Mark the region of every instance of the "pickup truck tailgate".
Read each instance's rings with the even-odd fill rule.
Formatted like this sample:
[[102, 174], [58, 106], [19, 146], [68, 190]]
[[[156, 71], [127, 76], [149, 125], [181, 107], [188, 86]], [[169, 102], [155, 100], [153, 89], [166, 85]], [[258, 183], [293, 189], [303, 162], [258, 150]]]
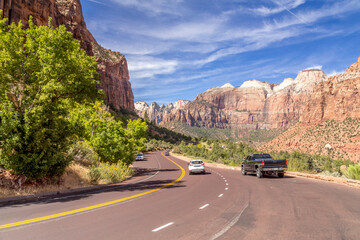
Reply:
[[264, 163], [264, 167], [283, 167], [285, 166], [286, 168], [286, 159], [272, 160], [274, 159], [263, 159]]

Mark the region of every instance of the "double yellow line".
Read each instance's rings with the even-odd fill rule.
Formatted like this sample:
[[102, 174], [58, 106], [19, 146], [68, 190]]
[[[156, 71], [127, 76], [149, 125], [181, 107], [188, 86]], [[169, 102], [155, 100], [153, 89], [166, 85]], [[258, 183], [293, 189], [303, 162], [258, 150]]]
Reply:
[[160, 190], [167, 187], [172, 185], [180, 181], [185, 175], [185, 170], [178, 164], [169, 158], [165, 156], [162, 151], [162, 155], [181, 169], [182, 173], [180, 177], [172, 182], [155, 189], [150, 190], [146, 192], [119, 199], [99, 204], [82, 208], [50, 215], [31, 219], [26, 220], [12, 223], [1, 225], [0, 224], [0, 229], [3, 229], [22, 225], [41, 221], [48, 220], [73, 214], [82, 212], [95, 209], [102, 207], [107, 206], [118, 203], [128, 200], [143, 196]]

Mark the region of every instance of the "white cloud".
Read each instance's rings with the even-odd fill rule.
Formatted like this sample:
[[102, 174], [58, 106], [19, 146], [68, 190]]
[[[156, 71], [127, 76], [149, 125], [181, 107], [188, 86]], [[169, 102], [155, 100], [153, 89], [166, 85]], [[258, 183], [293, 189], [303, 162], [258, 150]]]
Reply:
[[113, 2], [117, 4], [122, 5], [127, 7], [131, 7], [143, 12], [149, 15], [168, 14], [173, 15], [177, 15], [180, 13], [179, 8], [180, 8], [179, 3], [183, 2], [181, 0], [110, 0]]
[[308, 67], [304, 70], [316, 69], [320, 69], [320, 70], [324, 67], [321, 65], [314, 65], [310, 67]]
[[276, 14], [285, 11], [289, 11], [292, 9], [294, 9], [303, 4], [307, 1], [305, 0], [280, 0], [276, 1], [274, 0], [272, 1], [276, 6], [272, 8], [269, 8], [264, 6], [251, 10], [255, 13], [260, 15], [265, 16]]
[[147, 56], [140, 56], [134, 55], [132, 56], [128, 56], [127, 58], [128, 66], [131, 78], [132, 79], [149, 78], [153, 77], [158, 74], [169, 74], [174, 73], [179, 63], [175, 60], [166, 60], [164, 59]]
[[94, 0], [88, 0], [88, 1], [98, 4], [107, 6], [105, 3], [99, 0], [100, 1]]

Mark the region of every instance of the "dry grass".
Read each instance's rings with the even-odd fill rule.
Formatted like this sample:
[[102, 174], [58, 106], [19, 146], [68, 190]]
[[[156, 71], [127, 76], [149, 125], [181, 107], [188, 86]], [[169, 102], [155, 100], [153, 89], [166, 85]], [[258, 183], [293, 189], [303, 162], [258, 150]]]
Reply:
[[34, 194], [48, 192], [55, 192], [68, 189], [72, 189], [77, 188], [89, 186], [91, 185], [89, 177], [89, 169], [77, 163], [73, 163], [68, 167], [58, 183], [53, 184], [35, 185], [25, 185], [19, 190], [11, 189], [0, 186], [0, 198], [15, 196], [31, 195]]

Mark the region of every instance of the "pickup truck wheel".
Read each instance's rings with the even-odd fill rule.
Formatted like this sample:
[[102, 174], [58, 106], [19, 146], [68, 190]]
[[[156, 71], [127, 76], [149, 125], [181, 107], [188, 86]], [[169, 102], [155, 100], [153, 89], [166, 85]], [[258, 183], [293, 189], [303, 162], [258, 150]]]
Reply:
[[281, 178], [285, 177], [284, 176], [284, 173], [278, 173], [278, 177]]
[[242, 175], [246, 175], [247, 173], [244, 167], [243, 166], [241, 171]]
[[256, 175], [258, 178], [262, 178], [263, 177], [263, 173], [261, 172], [260, 168], [257, 168], [256, 171]]

